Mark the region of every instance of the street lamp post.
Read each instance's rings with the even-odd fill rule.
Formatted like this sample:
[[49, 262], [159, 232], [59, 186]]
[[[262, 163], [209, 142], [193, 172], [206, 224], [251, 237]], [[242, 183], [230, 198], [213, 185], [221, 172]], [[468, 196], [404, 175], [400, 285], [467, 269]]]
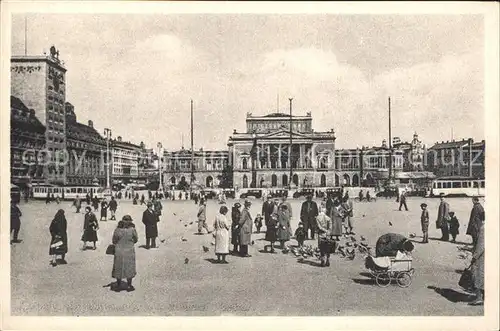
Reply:
[[162, 150], [162, 146], [161, 142], [158, 142], [157, 145], [158, 149], [159, 163], [159, 168], [158, 166], [159, 172], [159, 189], [161, 193], [163, 191], [162, 178], [162, 160], [163, 160], [161, 152]]
[[292, 163], [293, 165], [292, 152], [292, 107], [292, 102], [293, 98], [289, 98], [290, 108], [290, 133], [289, 140], [290, 140], [289, 144], [290, 146], [289, 151], [290, 155], [289, 156], [290, 162], [289, 167], [290, 171], [289, 176], [290, 176], [289, 181], [289, 188], [293, 187], [292, 186], [293, 178], [293, 168]]
[[109, 148], [109, 144], [112, 134], [112, 133], [111, 129], [107, 128], [104, 129], [104, 134], [106, 137], [106, 187], [109, 191], [111, 189], [110, 180], [110, 161]]

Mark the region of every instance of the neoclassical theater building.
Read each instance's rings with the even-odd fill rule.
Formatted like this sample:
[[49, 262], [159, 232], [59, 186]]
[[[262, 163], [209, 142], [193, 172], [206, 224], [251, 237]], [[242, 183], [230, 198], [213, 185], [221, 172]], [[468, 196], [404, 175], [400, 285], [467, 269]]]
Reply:
[[229, 153], [229, 162], [233, 167], [233, 185], [238, 188], [259, 187], [275, 187], [334, 186], [335, 182], [334, 174], [335, 158], [335, 134], [332, 128], [329, 132], [315, 132], [312, 127], [312, 117], [310, 111], [304, 116], [291, 116], [281, 113], [273, 113], [262, 116], [257, 116], [247, 113], [246, 124], [246, 132], [233, 132], [228, 141]]

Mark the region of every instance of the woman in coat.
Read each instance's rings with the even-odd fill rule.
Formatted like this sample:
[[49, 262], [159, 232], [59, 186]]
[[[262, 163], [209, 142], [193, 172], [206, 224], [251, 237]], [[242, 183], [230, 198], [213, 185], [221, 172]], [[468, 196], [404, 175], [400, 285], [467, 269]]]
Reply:
[[229, 232], [230, 226], [226, 216], [228, 209], [226, 206], [221, 206], [218, 215], [217, 215], [213, 225], [215, 233], [215, 253], [217, 257], [217, 263], [227, 264], [226, 255], [229, 254]]
[[252, 257], [248, 253], [248, 246], [251, 242], [251, 237], [253, 224], [253, 220], [249, 211], [251, 204], [250, 200], [245, 200], [244, 204], [244, 208], [241, 214], [241, 217], [239, 223], [239, 238], [240, 252], [240, 256], [245, 257]]
[[51, 242], [50, 246], [49, 253], [52, 257], [51, 265], [56, 266], [57, 264], [56, 259], [57, 255], [61, 255], [61, 264], [67, 264], [65, 257], [68, 250], [67, 233], [67, 221], [63, 209], [59, 209], [56, 214], [50, 225], [49, 229], [51, 236]]
[[135, 289], [132, 285], [132, 280], [136, 275], [136, 265], [135, 250], [134, 246], [138, 240], [138, 236], [134, 225], [132, 219], [129, 215], [125, 215], [113, 233], [112, 242], [115, 246], [114, 260], [113, 261], [112, 277], [117, 280], [116, 285], [112, 289], [118, 293], [120, 290], [122, 278], [127, 280], [127, 292], [134, 291]]
[[83, 234], [81, 239], [83, 242], [83, 246], [82, 250], [85, 250], [87, 248], [86, 243], [89, 242], [93, 242], [93, 250], [97, 249], [96, 248], [96, 242], [98, 241], [97, 232], [99, 228], [98, 221], [95, 215], [92, 211], [91, 207], [87, 206], [85, 209], [86, 212], [84, 216], [84, 221]]
[[284, 244], [285, 242], [290, 240], [290, 231], [291, 233], [290, 224], [290, 215], [287, 204], [281, 204], [279, 209], [278, 216], [278, 221], [277, 238], [280, 242], [280, 248], [282, 249], [284, 248]]
[[477, 240], [474, 246], [473, 250], [473, 254], [471, 264], [471, 270], [473, 282], [473, 288], [476, 294], [476, 299], [468, 304], [471, 305], [484, 305], [484, 266], [485, 262], [484, 257], [485, 248], [484, 237], [484, 222], [481, 222], [478, 226], [478, 233]]
[[233, 249], [232, 253], [235, 254], [239, 253], [239, 222], [241, 217], [241, 213], [240, 209], [241, 205], [240, 203], [236, 202], [232, 208], [232, 212], [231, 217], [232, 221], [231, 230], [231, 244], [233, 245]]
[[322, 267], [326, 266], [330, 266], [329, 258], [334, 249], [332, 239], [331, 241], [332, 231], [332, 220], [325, 213], [325, 207], [326, 206], [322, 205], [319, 210], [319, 214], [316, 218], [316, 227], [318, 234], [318, 247], [320, 251], [321, 263]]
[[103, 217], [105, 222], [106, 220], [107, 222], [107, 212], [108, 204], [106, 200], [104, 199], [101, 203], [101, 216], [100, 220], [102, 221]]
[[272, 212], [274, 213], [271, 213], [267, 221], [266, 227], [265, 240], [270, 242], [270, 248], [271, 253], [275, 253], [274, 246], [274, 242], [277, 241], [277, 237], [278, 217], [278, 213]]
[[336, 237], [337, 242], [342, 234], [342, 225], [344, 216], [343, 214], [343, 210], [338, 199], [333, 200], [333, 206], [331, 209], [330, 214], [329, 216], [332, 222], [332, 226], [331, 235]]

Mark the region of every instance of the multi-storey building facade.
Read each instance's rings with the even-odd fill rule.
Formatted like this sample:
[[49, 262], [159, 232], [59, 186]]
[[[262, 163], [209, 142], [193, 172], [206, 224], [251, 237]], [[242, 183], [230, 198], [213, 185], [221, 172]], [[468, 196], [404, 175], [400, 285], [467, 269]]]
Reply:
[[106, 186], [106, 174], [105, 170], [106, 154], [106, 142], [102, 136], [94, 129], [92, 121], [88, 121], [87, 125], [77, 122], [76, 114], [74, 110], [74, 106], [67, 101], [65, 105], [66, 117], [66, 126], [68, 159], [66, 173], [67, 184], [74, 185], [85, 185], [98, 184], [102, 186]]
[[192, 180], [194, 186], [208, 188], [214, 188], [223, 186], [224, 178], [224, 172], [228, 165], [229, 161], [228, 151], [205, 151], [202, 149], [198, 151], [194, 151], [193, 158], [190, 150], [180, 149], [182, 150], [172, 152], [166, 151], [163, 154], [163, 181], [164, 187], [169, 189], [174, 188], [183, 188], [188, 187], [191, 183], [191, 164], [193, 165], [192, 172], [193, 175]]
[[18, 185], [21, 189], [26, 190], [30, 187], [32, 183], [44, 182], [44, 169], [45, 153], [43, 152], [45, 148], [45, 127], [35, 115], [35, 111], [26, 107], [22, 101], [15, 97], [11, 96], [11, 112], [10, 123], [11, 129], [10, 140], [11, 162], [11, 183]]
[[414, 133], [413, 138], [411, 142], [401, 142], [399, 139], [395, 141], [393, 139], [393, 148], [399, 150], [403, 151], [404, 156], [403, 171], [409, 172], [416, 171], [424, 171], [425, 149], [426, 147], [419, 138], [417, 133]]
[[307, 113], [306, 116], [291, 116], [280, 113], [274, 113], [262, 116], [255, 116], [248, 112], [246, 120], [247, 129], [245, 133], [240, 133], [235, 130], [229, 139], [229, 162], [232, 166], [234, 186], [242, 188], [255, 187], [322, 186], [333, 186], [334, 180], [335, 135], [333, 129], [327, 132], [315, 132], [312, 128], [312, 120], [311, 113]]
[[132, 143], [123, 141], [121, 136], [116, 137], [118, 138], [110, 140], [110, 144], [112, 159], [112, 173], [113, 183], [121, 183], [125, 184], [138, 179], [139, 173], [139, 159], [141, 147]]
[[474, 142], [472, 138], [456, 141], [449, 141], [437, 143], [426, 151], [426, 166], [427, 170], [433, 172], [436, 176], [441, 177], [457, 176], [464, 177], [470, 177], [484, 179], [485, 173], [485, 141]]
[[64, 160], [65, 156], [63, 152], [66, 148], [65, 113], [66, 84], [65, 79], [66, 69], [59, 57], [59, 52], [52, 45], [49, 55], [37, 56], [12, 56], [11, 61], [11, 95], [21, 100], [30, 109], [34, 109], [36, 116], [45, 127], [45, 138], [48, 155], [48, 163], [44, 170], [44, 177], [48, 183], [62, 184], [66, 183]]

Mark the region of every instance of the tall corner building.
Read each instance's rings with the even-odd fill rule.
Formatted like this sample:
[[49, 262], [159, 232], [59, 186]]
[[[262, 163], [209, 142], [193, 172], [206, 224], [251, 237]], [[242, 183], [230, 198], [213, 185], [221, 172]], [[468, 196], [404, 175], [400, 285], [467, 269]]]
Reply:
[[53, 45], [48, 55], [28, 56], [12, 56], [11, 61], [11, 95], [22, 101], [29, 109], [33, 109], [37, 117], [46, 128], [45, 134], [47, 155], [43, 178], [49, 183], [62, 185], [66, 184], [65, 161], [65, 155], [59, 151], [66, 151], [66, 124], [65, 113], [66, 91], [66, 69], [63, 62], [59, 58], [59, 52]]

